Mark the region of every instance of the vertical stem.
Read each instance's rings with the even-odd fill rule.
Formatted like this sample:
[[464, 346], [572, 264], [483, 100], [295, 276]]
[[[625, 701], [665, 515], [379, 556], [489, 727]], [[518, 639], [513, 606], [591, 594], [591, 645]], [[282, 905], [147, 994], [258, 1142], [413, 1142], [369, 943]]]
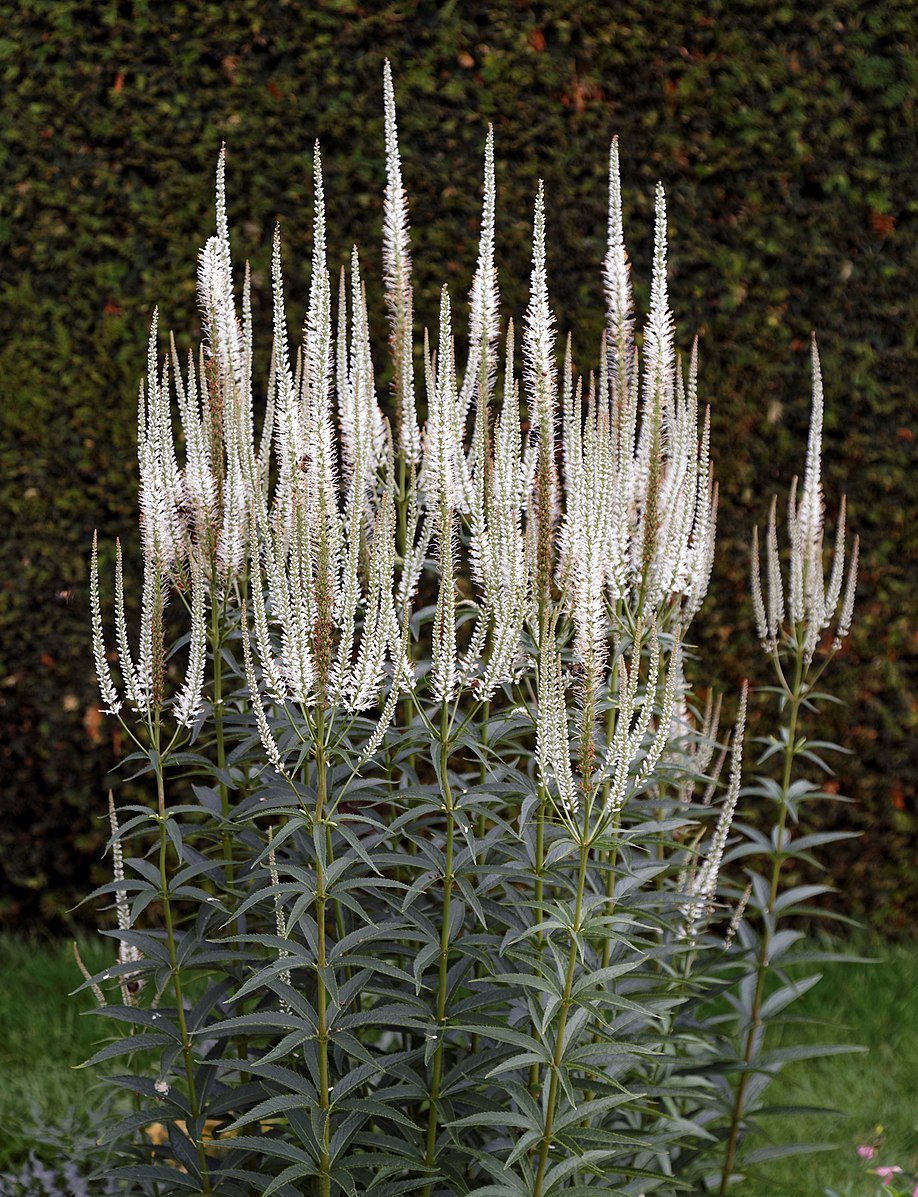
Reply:
[[[326, 923], [326, 879], [321, 854], [317, 852], [316, 859], [317, 987], [317, 1047], [319, 1078], [319, 1107], [325, 1114], [319, 1168], [319, 1197], [329, 1197], [331, 1189], [330, 1166], [330, 1095], [328, 1049], [329, 1040], [328, 1021], [328, 998], [325, 981], [327, 964]], [[325, 809], [327, 802], [327, 763], [325, 751], [325, 714], [323, 705], [318, 706], [315, 755], [317, 775], [317, 791], [315, 821], [317, 829], [325, 822]]]
[[[616, 838], [612, 848], [606, 854], [605, 896], [606, 898], [604, 914], [608, 919], [614, 915], [615, 907], [615, 887], [617, 860], [619, 847], [618, 834], [621, 818], [621, 810], [616, 810], [610, 826]], [[601, 958], [601, 968], [608, 968], [611, 962], [612, 940], [610, 935], [606, 934], [603, 939]]]
[[[177, 1011], [177, 1016], [192, 1122], [196, 1124], [200, 1118], [201, 1110], [196, 1088], [191, 1042], [188, 1032], [180, 970], [178, 963], [167, 871], [167, 852], [168, 842], [164, 782], [161, 760], [159, 756], [160, 747], [159, 720], [157, 715], [155, 730], [155, 746], [157, 754], [156, 778], [160, 832], [159, 851], [159, 865], [161, 900], [163, 906], [168, 956]], [[211, 1187], [206, 1156], [199, 1128], [192, 1137], [198, 1158], [201, 1176], [202, 1194], [211, 1194]]]
[[[536, 832], [534, 868], [534, 904], [540, 924], [537, 930], [536, 946], [540, 952], [544, 942], [544, 932], [541, 925], [544, 920], [542, 905], [544, 897], [545, 823], [548, 800], [548, 793], [541, 779], [538, 783], [538, 805], [536, 815]], [[546, 651], [547, 632], [548, 626], [546, 600], [543, 592], [539, 594], [539, 653]], [[529, 1091], [534, 1097], [539, 1087], [539, 1063], [532, 1063], [529, 1072]]]
[[213, 597], [210, 634], [213, 663], [213, 714], [216, 743], [217, 764], [220, 771], [219, 788], [223, 826], [222, 833], [222, 850], [227, 890], [232, 891], [234, 887], [233, 841], [229, 825], [229, 790], [224, 778], [226, 766], [226, 754], [223, 718], [222, 683], [222, 649], [216, 579], [213, 580], [211, 591]]
[[[614, 841], [613, 847], [603, 855], [606, 868], [605, 885], [605, 895], [606, 899], [604, 913], [607, 918], [612, 918], [615, 908], [615, 879], [619, 842], [618, 832], [620, 827], [621, 810], [616, 808], [611, 825]], [[611, 961], [612, 939], [607, 934], [603, 939], [601, 968], [607, 968]], [[606, 737], [607, 745], [610, 743], [615, 730], [615, 711], [610, 707], [606, 720]], [[603, 805], [608, 806], [611, 789], [611, 779], [603, 786]]]
[[577, 955], [577, 936], [580, 930], [589, 850], [588, 841], [581, 841], [574, 913], [563, 995], [560, 1008], [551, 1068], [551, 1076], [545, 1112], [545, 1121], [540, 1143], [538, 1164], [533, 1190], [533, 1197], [542, 1197], [545, 1174], [552, 1141], [559, 1085], [560, 1070], [564, 1049], [564, 1041], [572, 997]]
[[[732, 1110], [730, 1127], [718, 1197], [724, 1197], [727, 1191], [736, 1157], [745, 1109], [745, 1101], [751, 1073], [750, 1068], [756, 1049], [756, 1039], [761, 1026], [761, 1013], [774, 927], [766, 917], [763, 928], [756, 968], [756, 983], [743, 1050], [743, 1070], [739, 1079]], [[778, 818], [776, 844], [773, 856], [768, 908], [764, 914], [769, 915], [773, 913], [778, 893], [780, 874], [784, 859], [784, 837], [787, 819], [787, 799], [791, 783], [796, 750], [796, 732], [800, 707], [803, 697], [803, 651], [797, 646], [794, 679], [787, 702], [787, 729], [781, 790], [781, 807]]]
[[[545, 821], [547, 802], [547, 792], [540, 781], [539, 786], [539, 801], [536, 822], [535, 865], [535, 901], [540, 924], [544, 921], [541, 905], [544, 899], [544, 855]], [[540, 944], [544, 941], [544, 933], [540, 926], [538, 933], [538, 940]]]
[[[544, 920], [544, 912], [542, 908], [544, 897], [545, 822], [548, 795], [544, 786], [540, 780], [538, 784], [539, 799], [536, 820], [534, 903], [539, 921], [536, 943], [537, 949], [541, 952], [544, 942], [544, 932], [541, 925]], [[539, 1087], [539, 1063], [532, 1063], [529, 1072], [529, 1090], [534, 1097]]]
[[[454, 810], [452, 793], [448, 775], [449, 747], [449, 725], [448, 702], [442, 702], [439, 747], [440, 778], [446, 819], [446, 835], [437, 999], [437, 1043], [433, 1060], [426, 1138], [425, 1164], [432, 1169], [436, 1160], [436, 1143], [438, 1124], [437, 1104], [439, 1100], [442, 1082], [448, 981], [449, 939], [454, 857]], [[433, 1182], [428, 1182], [423, 1191], [424, 1197], [430, 1197]]]
[[[488, 726], [490, 715], [490, 700], [483, 703], [480, 725], [480, 742], [483, 749], [487, 749], [488, 741]], [[478, 841], [483, 840], [486, 830], [486, 818], [483, 810], [478, 815], [476, 831], [476, 837]], [[483, 787], [487, 779], [488, 768], [483, 759], [480, 766], [479, 779], [480, 783]], [[476, 959], [474, 967], [474, 976], [477, 981], [483, 977], [480, 963]], [[478, 1034], [472, 1036], [471, 1043], [471, 1051], [474, 1056], [478, 1046]], [[480, 865], [484, 863], [484, 857], [476, 862]]]

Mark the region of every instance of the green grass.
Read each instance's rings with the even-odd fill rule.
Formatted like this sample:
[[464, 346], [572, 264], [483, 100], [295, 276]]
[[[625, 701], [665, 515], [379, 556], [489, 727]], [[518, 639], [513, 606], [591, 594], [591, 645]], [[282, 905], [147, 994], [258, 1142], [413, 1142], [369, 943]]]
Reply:
[[[90, 1056], [105, 1029], [100, 1020], [82, 1016], [96, 1004], [89, 992], [68, 996], [82, 981], [69, 944], [26, 944], [5, 937], [0, 939], [0, 1125], [0, 1169], [22, 1161], [35, 1141], [29, 1126], [37, 1120], [49, 1125], [64, 1121], [74, 1110], [81, 1112], [97, 1104], [101, 1094], [86, 1071], [76, 1071], [74, 1066]], [[85, 964], [95, 972], [112, 959], [114, 947], [106, 957], [107, 945], [101, 942], [80, 947]]]
[[847, 1197], [866, 1197], [880, 1190], [856, 1158], [856, 1145], [873, 1142], [878, 1125], [883, 1128], [883, 1144], [873, 1164], [898, 1165], [908, 1174], [918, 1172], [918, 949], [914, 945], [878, 946], [862, 952], [881, 961], [875, 965], [839, 964], [825, 966], [822, 981], [791, 1010], [824, 1023], [819, 1028], [779, 1027], [770, 1043], [827, 1042], [862, 1044], [869, 1051], [789, 1066], [769, 1091], [773, 1103], [834, 1108], [837, 1116], [775, 1116], [769, 1125], [769, 1140], [758, 1145], [817, 1142], [833, 1144], [831, 1151], [772, 1163], [731, 1191], [738, 1197], [821, 1197], [828, 1187]]
[[[884, 1127], [884, 1144], [876, 1162], [918, 1171], [918, 1052], [918, 946], [895, 946], [872, 951], [880, 965], [828, 965], [823, 982], [801, 1000], [799, 1012], [828, 1024], [820, 1032], [787, 1026], [775, 1034], [788, 1043], [810, 1036], [824, 1040], [864, 1044], [870, 1054], [847, 1055], [788, 1068], [772, 1089], [774, 1103], [833, 1107], [840, 1112], [828, 1118], [775, 1116], [769, 1126], [772, 1143], [829, 1141], [834, 1147], [824, 1154], [774, 1163], [732, 1190], [736, 1197], [821, 1197], [828, 1186], [847, 1197], [872, 1197], [879, 1187], [870, 1188], [855, 1155], [856, 1144], [872, 1141], [877, 1125]], [[91, 1054], [105, 1029], [97, 1020], [80, 1016], [93, 1005], [89, 995], [67, 996], [81, 982], [68, 945], [27, 945], [0, 938], [0, 1127], [0, 1169], [21, 1160], [33, 1145], [28, 1130], [19, 1129], [33, 1104], [48, 1125], [98, 1104], [100, 1094], [90, 1075], [73, 1067]], [[104, 967], [107, 944], [81, 950], [91, 968]]]

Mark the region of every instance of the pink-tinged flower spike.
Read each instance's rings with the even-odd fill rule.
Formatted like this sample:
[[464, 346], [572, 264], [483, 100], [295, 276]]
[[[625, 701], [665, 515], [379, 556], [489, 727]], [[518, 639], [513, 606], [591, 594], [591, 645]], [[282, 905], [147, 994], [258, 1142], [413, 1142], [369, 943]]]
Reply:
[[875, 1158], [877, 1150], [875, 1146], [871, 1145], [859, 1145], [856, 1150], [859, 1158], [866, 1161], [870, 1161]]
[[387, 184], [385, 191], [383, 225], [383, 259], [386, 301], [390, 316], [390, 344], [392, 348], [397, 437], [399, 454], [409, 463], [417, 464], [421, 457], [421, 444], [416, 415], [412, 353], [412, 305], [410, 239], [407, 198], [403, 185], [398, 141], [395, 98], [390, 64], [387, 59], [384, 65], [384, 104]]
[[116, 689], [106, 655], [101, 610], [98, 570], [98, 550], [97, 531], [93, 532], [90, 571], [90, 601], [92, 624], [92, 638], [95, 667], [105, 712], [109, 714], [117, 714], [122, 705]]

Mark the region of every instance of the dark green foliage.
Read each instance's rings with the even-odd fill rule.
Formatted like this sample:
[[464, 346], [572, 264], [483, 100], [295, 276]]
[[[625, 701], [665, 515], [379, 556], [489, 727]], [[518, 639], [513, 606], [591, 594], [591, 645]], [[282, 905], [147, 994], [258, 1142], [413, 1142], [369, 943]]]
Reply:
[[[573, 328], [575, 354], [593, 353], [603, 318], [598, 269], [604, 240], [606, 144], [620, 133], [637, 286], [646, 285], [653, 181], [662, 177], [669, 191], [679, 323], [701, 331], [703, 399], [710, 399], [722, 508], [714, 586], [700, 623], [707, 663], [725, 686], [763, 673], [749, 633], [745, 578], [750, 523], [764, 520], [771, 488], [784, 491], [808, 419], [804, 357], [810, 327], [819, 329], [827, 387], [827, 493], [848, 492], [851, 524], [861, 532], [863, 575], [850, 655], [859, 666], [837, 670], [848, 706], [825, 714], [824, 734], [851, 747], [843, 788], [859, 801], [840, 816], [865, 836], [833, 848], [832, 876], [849, 911], [868, 914], [888, 932], [906, 931], [916, 906], [907, 853], [915, 792], [914, 711], [909, 699], [915, 544], [914, 432], [908, 426], [914, 375], [914, 8], [908, 3], [637, 5], [623, 8], [563, 2], [415, 5], [179, 4], [27, 2], [4, 5], [0, 33], [2, 208], [0, 212], [0, 505], [4, 525], [0, 603], [0, 706], [3, 722], [2, 916], [7, 922], [59, 924], [99, 863], [111, 728], [99, 725], [87, 638], [86, 563], [94, 524], [104, 544], [133, 523], [135, 392], [150, 311], [159, 302], [165, 327], [195, 328], [194, 257], [211, 220], [206, 201], [218, 145], [228, 144], [231, 218], [238, 256], [251, 256], [259, 332], [268, 322], [267, 255], [275, 215], [284, 221], [293, 303], [304, 298], [309, 154], [318, 135], [325, 153], [333, 264], [359, 242], [371, 281], [378, 278], [382, 126], [380, 67], [386, 53], [396, 69], [415, 242], [416, 319], [432, 325], [440, 282], [465, 290], [476, 250], [480, 151], [487, 120], [495, 122], [500, 213], [499, 262], [507, 310], [523, 308], [532, 193], [541, 173], [550, 195], [549, 272], [560, 328]], [[382, 344], [381, 304], [370, 283], [375, 338]], [[833, 803], [819, 817], [827, 828], [839, 818]]]
[[[817, 745], [796, 733], [798, 708], [816, 704], [798, 668], [788, 731], [765, 745], [761, 783], [781, 852], [751, 828], [733, 842], [731, 875], [699, 890], [701, 825], [732, 811], [739, 785], [743, 715], [736, 724], [728, 790], [692, 760], [711, 732], [687, 733], [649, 776], [634, 761], [618, 808], [586, 777], [579, 805], [566, 815], [539, 780], [524, 684], [510, 683], [491, 700], [492, 720], [472, 692], [440, 704], [419, 684], [410, 711], [360, 771], [353, 765], [374, 722], [313, 703], [266, 710], [284, 755], [285, 775], [266, 769], [247, 704], [227, 670], [221, 718], [228, 750], [226, 768], [212, 765], [209, 721], [189, 746], [162, 731], [159, 711], [149, 726], [150, 746], [125, 759], [125, 770], [157, 786], [158, 808], [124, 804], [112, 842], [124, 850], [126, 877], [104, 884], [93, 898], [127, 897], [133, 925], [107, 934], [141, 956], [102, 968], [82, 987], [103, 990], [101, 1045], [85, 1064], [105, 1072], [115, 1108], [101, 1139], [113, 1155], [103, 1171], [137, 1193], [294, 1194], [450, 1197], [555, 1197], [561, 1193], [720, 1192], [741, 1168], [803, 1148], [762, 1146], [755, 1121], [767, 1083], [788, 1063], [852, 1049], [818, 1046], [764, 1051], [762, 1036], [819, 977], [789, 981], [785, 973], [820, 956], [803, 949], [803, 933], [776, 928], [814, 895], [778, 883], [781, 864], [819, 845], [781, 838], [816, 789], [802, 777]], [[728, 929], [743, 873], [752, 880], [753, 896], [734, 941]], [[649, 675], [643, 695], [669, 730]], [[770, 780], [785, 743], [783, 782]], [[616, 709], [613, 687], [603, 691], [603, 708]], [[221, 615], [231, 629], [236, 616], [226, 603]], [[419, 619], [422, 655], [429, 620]], [[190, 776], [194, 801], [181, 800]]]

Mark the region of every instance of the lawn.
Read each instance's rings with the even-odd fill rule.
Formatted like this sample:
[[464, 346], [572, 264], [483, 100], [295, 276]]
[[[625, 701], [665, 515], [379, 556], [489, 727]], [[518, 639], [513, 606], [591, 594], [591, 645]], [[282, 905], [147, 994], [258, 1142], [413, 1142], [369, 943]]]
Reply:
[[[918, 1170], [918, 946], [886, 946], [870, 950], [882, 962], [876, 965], [827, 966], [823, 982], [800, 1002], [802, 1012], [825, 1023], [823, 1038], [866, 1045], [870, 1053], [836, 1057], [799, 1066], [785, 1074], [774, 1088], [776, 1102], [835, 1108], [840, 1114], [829, 1117], [774, 1117], [771, 1133], [775, 1142], [832, 1142], [831, 1152], [764, 1165], [760, 1173], [732, 1191], [735, 1197], [821, 1197], [827, 1187], [846, 1197], [864, 1197], [873, 1191], [863, 1181], [855, 1146], [872, 1141], [878, 1125], [883, 1127], [883, 1145], [874, 1162]], [[34, 1108], [37, 1120], [49, 1127], [63, 1122], [76, 1111], [76, 1124], [100, 1099], [91, 1076], [73, 1067], [91, 1053], [103, 1029], [96, 1020], [80, 1016], [93, 1004], [87, 994], [67, 996], [81, 982], [68, 945], [27, 945], [0, 939], [0, 1127], [0, 1170], [24, 1159], [35, 1138], [22, 1119]], [[81, 949], [89, 967], [103, 966], [105, 945]], [[790, 1026], [783, 1031], [786, 1042], [799, 1041], [806, 1033]]]

